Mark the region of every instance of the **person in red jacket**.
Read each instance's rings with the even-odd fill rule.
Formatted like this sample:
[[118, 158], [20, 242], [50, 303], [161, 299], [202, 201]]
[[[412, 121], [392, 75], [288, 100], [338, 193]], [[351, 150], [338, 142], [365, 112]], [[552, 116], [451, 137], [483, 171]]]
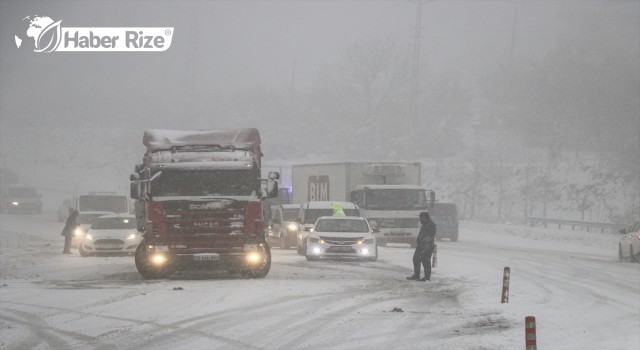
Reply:
[[[435, 247], [435, 241], [436, 227], [435, 223], [431, 220], [430, 215], [426, 212], [420, 212], [420, 219], [421, 225], [419, 233], [416, 239], [416, 248], [413, 256], [414, 274], [406, 278], [409, 280], [430, 281], [431, 271], [431, 262], [430, 262], [433, 251]], [[421, 264], [424, 268], [424, 277], [420, 279]]]

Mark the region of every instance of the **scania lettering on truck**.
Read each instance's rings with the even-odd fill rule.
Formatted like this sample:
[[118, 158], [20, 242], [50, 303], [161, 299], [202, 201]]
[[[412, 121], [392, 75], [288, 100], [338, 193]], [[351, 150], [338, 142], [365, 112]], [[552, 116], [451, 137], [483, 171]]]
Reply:
[[405, 243], [414, 246], [419, 224], [419, 213], [428, 209], [435, 199], [435, 193], [421, 186], [421, 164], [417, 162], [400, 162], [396, 163], [374, 162], [347, 162], [337, 163], [292, 165], [293, 191], [293, 202], [320, 201], [351, 201], [359, 207], [361, 215], [369, 220], [370, 224], [379, 231], [374, 233], [378, 244], [383, 246], [389, 243]]
[[268, 274], [271, 264], [271, 252], [265, 236], [262, 200], [277, 196], [279, 172], [271, 172], [266, 179], [260, 179], [261, 157], [259, 130], [249, 128], [228, 130], [167, 130], [153, 129], [145, 131], [143, 140], [146, 150], [142, 164], [136, 165], [136, 172], [131, 175], [131, 197], [137, 199], [136, 210], [143, 238], [135, 254], [135, 261], [138, 272], [147, 279], [168, 278], [174, 271], [213, 270], [226, 270], [230, 273], [239, 273], [248, 277], [261, 278]]

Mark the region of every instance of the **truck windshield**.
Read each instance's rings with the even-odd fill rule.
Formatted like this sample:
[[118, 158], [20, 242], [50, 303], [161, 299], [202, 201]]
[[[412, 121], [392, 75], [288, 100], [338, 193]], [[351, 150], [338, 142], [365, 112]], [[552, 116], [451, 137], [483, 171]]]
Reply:
[[171, 169], [163, 169], [161, 174], [154, 179], [151, 184], [151, 196], [155, 197], [172, 196], [256, 196], [256, 191], [259, 187], [259, 180], [255, 170], [231, 170], [209, 169], [205, 170]]
[[425, 190], [419, 189], [366, 189], [365, 194], [363, 209], [380, 210], [423, 210], [427, 209], [427, 200]]
[[78, 211], [95, 211], [119, 213], [125, 213], [128, 211], [127, 200], [128, 200], [126, 196], [110, 195], [83, 195], [79, 197], [78, 204]]

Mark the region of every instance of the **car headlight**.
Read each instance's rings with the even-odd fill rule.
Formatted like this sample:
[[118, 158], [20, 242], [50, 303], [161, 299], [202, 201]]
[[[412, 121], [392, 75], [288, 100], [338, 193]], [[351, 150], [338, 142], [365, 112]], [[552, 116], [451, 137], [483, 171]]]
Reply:
[[288, 230], [291, 231], [297, 231], [297, 227], [298, 228], [296, 224], [289, 224], [287, 227]]
[[91, 241], [89, 240], [93, 240], [93, 238], [91, 234], [87, 234], [85, 237], [85, 239]]
[[18, 206], [19, 204], [19, 202], [15, 201], [13, 201], [12, 204], [14, 206]]
[[137, 235], [134, 233], [131, 234], [125, 238], [128, 240], [132, 240], [137, 238]]
[[74, 235], [77, 237], [81, 236], [85, 233], [83, 229], [81, 227], [77, 227], [74, 231]]

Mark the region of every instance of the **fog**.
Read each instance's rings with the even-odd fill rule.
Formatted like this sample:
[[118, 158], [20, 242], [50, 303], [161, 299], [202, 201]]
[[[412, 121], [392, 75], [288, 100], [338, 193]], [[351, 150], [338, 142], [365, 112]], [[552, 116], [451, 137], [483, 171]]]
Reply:
[[[640, 1], [400, 1], [54, 1], [0, 1], [0, 156], [1, 166], [17, 171], [23, 180], [53, 194], [46, 210], [55, 210], [55, 203], [78, 181], [86, 177], [126, 180], [143, 155], [142, 134], [147, 128], [194, 129], [258, 128], [261, 132], [266, 164], [281, 166], [309, 162], [356, 161], [423, 161], [425, 186], [438, 190], [439, 198], [458, 203], [466, 217], [494, 221], [520, 221], [529, 215], [629, 222], [640, 213]], [[172, 47], [162, 52], [33, 52], [33, 39], [24, 36], [29, 23], [22, 18], [43, 14], [69, 27], [174, 27]], [[14, 37], [21, 36], [26, 45], [17, 49]]]

